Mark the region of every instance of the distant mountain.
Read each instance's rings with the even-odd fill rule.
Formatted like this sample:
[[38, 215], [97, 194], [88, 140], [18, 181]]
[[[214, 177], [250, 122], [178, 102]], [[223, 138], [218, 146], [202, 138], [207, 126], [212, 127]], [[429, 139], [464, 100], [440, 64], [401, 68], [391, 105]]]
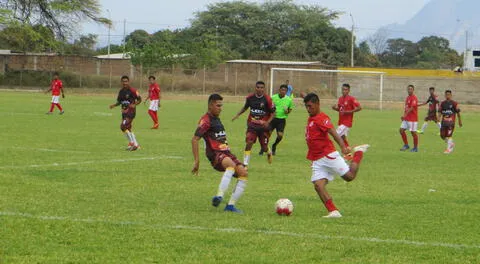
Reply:
[[[392, 24], [383, 28], [384, 32], [388, 32], [387, 38], [402, 38], [416, 42], [425, 36], [436, 35], [450, 40], [450, 46], [460, 52], [464, 51], [467, 43], [469, 48], [480, 48], [480, 0], [432, 0], [427, 4], [412, 18], [404, 24]], [[468, 41], [466, 36], [466, 32], [468, 32]]]

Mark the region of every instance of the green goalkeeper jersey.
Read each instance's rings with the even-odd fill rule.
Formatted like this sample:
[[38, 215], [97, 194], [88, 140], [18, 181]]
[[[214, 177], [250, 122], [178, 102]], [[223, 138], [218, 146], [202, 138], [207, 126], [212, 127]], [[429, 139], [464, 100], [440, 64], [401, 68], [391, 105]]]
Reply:
[[276, 94], [272, 96], [272, 100], [275, 106], [276, 110], [275, 114], [275, 118], [284, 119], [286, 119], [289, 115], [285, 112], [289, 109], [293, 109], [294, 105], [293, 103], [293, 99], [289, 96], [285, 96], [282, 98], [279, 97], [279, 94]]

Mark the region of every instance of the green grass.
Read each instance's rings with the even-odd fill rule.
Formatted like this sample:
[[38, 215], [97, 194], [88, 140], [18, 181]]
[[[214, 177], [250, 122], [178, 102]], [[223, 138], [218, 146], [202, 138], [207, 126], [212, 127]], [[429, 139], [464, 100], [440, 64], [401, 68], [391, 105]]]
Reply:
[[[163, 101], [159, 116], [161, 128], [157, 131], [149, 129], [151, 124], [144, 105], [139, 107], [133, 128], [143, 149], [136, 152], [123, 151], [127, 141], [119, 131], [120, 109], [109, 110], [108, 105], [114, 102], [115, 95], [101, 97], [72, 95], [61, 101], [67, 113], [47, 116], [50, 96], [36, 93], [0, 92], [0, 158], [0, 263], [480, 263], [480, 182], [478, 173], [480, 117], [478, 113], [462, 113], [465, 127], [455, 130], [456, 151], [451, 155], [443, 155], [445, 143], [440, 140], [432, 123], [420, 138], [420, 153], [403, 153], [398, 150], [402, 145], [398, 132], [400, 111], [383, 111], [365, 110], [357, 114], [350, 138], [352, 144], [368, 143], [372, 146], [365, 155], [358, 178], [349, 184], [337, 179], [327, 187], [345, 218], [339, 219], [321, 219], [326, 212], [309, 181], [311, 172], [305, 156], [304, 127], [308, 115], [300, 104], [287, 121], [286, 138], [280, 145], [273, 164], [267, 164], [266, 158], [254, 154], [250, 165], [248, 187], [238, 206], [246, 213], [239, 215], [223, 212], [223, 208], [214, 208], [210, 205], [211, 197], [215, 194], [221, 175], [212, 169], [202, 152], [199, 177], [192, 176], [190, 171], [193, 164], [190, 141], [199, 118], [206, 110], [205, 98], [189, 101]], [[226, 100], [222, 117], [233, 152], [241, 159], [243, 154], [246, 115], [234, 122], [229, 121], [242, 104]], [[276, 200], [283, 197], [291, 199], [296, 206], [291, 217], [278, 217], [272, 208]], [[338, 117], [327, 109], [328, 114], [336, 121]], [[259, 152], [256, 144], [252, 153]]]

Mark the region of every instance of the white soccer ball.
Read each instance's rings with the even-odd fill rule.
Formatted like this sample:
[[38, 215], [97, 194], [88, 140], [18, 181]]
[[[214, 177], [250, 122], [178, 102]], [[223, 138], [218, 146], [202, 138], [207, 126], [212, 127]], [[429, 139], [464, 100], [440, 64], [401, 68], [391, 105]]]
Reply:
[[275, 204], [275, 210], [277, 214], [282, 216], [283, 215], [288, 216], [292, 214], [293, 212], [294, 206], [292, 202], [288, 199], [286, 198], [282, 198], [278, 200], [277, 201]]

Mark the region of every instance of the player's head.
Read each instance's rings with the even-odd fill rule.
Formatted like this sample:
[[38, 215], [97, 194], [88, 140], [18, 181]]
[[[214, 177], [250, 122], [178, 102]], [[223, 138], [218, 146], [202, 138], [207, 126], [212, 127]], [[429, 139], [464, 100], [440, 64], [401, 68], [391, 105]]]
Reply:
[[349, 94], [350, 90], [350, 85], [348, 83], [344, 83], [342, 86], [342, 92], [343, 96], [347, 96]]
[[121, 77], [121, 83], [123, 88], [128, 88], [129, 86], [129, 81], [130, 81], [128, 76], [125, 75]]
[[59, 73], [58, 72], [54, 72], [53, 74], [53, 78], [55, 79], [59, 79]]
[[264, 95], [265, 91], [265, 83], [262, 81], [257, 81], [256, 84], [255, 91], [256, 95], [260, 96]]
[[445, 93], [445, 97], [448, 101], [449, 100], [452, 98], [452, 91], [450, 90], [446, 90]]
[[217, 94], [211, 94], [208, 99], [208, 112], [215, 116], [219, 116], [222, 110], [223, 102], [223, 98], [221, 95]]
[[286, 95], [288, 88], [289, 87], [285, 84], [281, 84], [283, 85], [280, 85], [279, 90], [279, 94], [281, 98], [282, 96], [282, 98]]
[[409, 95], [413, 95], [414, 91], [414, 85], [411, 85], [411, 84], [407, 86], [407, 90]]
[[304, 102], [306, 109], [310, 116], [314, 116], [320, 113], [320, 104], [319, 97], [314, 93], [308, 93], [304, 98]]
[[150, 84], [156, 83], [155, 82], [156, 79], [155, 76], [151, 75], [153, 76], [149, 76], [148, 79]]
[[433, 95], [435, 91], [435, 87], [431, 87], [429, 88], [429, 92], [432, 96]]

